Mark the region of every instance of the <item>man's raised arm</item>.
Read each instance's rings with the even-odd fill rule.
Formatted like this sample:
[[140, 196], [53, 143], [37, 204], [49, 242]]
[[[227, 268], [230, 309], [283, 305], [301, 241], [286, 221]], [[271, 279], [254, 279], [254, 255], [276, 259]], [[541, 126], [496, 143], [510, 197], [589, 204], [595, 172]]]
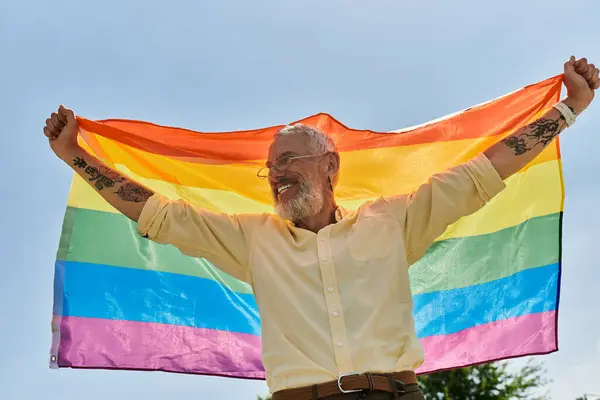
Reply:
[[546, 146], [550, 144], [557, 135], [568, 126], [570, 113], [577, 116], [586, 109], [594, 98], [594, 90], [600, 88], [599, 71], [594, 64], [588, 64], [585, 58], [578, 60], [573, 57], [564, 65], [564, 83], [567, 89], [567, 98], [558, 105], [566, 108], [562, 112], [555, 108], [549, 111], [539, 119], [520, 129], [512, 135], [495, 144], [484, 153], [498, 172], [503, 180], [519, 171], [541, 153]]
[[565, 73], [564, 82], [569, 95], [563, 102], [564, 111], [552, 109], [539, 119], [492, 146], [483, 153], [472, 159], [449, 170], [434, 175], [424, 184], [408, 195], [391, 196], [387, 198], [390, 208], [404, 228], [404, 236], [407, 258], [410, 265], [420, 259], [435, 240], [452, 224], [461, 218], [477, 211], [505, 188], [504, 179], [519, 171], [536, 157], [567, 126], [567, 122], [571, 121], [572, 113], [579, 114], [590, 104], [594, 96], [594, 92], [600, 85], [598, 69], [592, 64], [588, 64], [586, 59], [576, 60], [572, 57], [565, 65]]
[[49, 141], [52, 150], [73, 169], [108, 202], [119, 211], [131, 219], [137, 222], [146, 202], [153, 194], [149, 189], [120, 175], [106, 166], [101, 161], [90, 155], [77, 144], [78, 123], [72, 110], [60, 106], [57, 112], [52, 114], [46, 121], [46, 125], [43, 130]]

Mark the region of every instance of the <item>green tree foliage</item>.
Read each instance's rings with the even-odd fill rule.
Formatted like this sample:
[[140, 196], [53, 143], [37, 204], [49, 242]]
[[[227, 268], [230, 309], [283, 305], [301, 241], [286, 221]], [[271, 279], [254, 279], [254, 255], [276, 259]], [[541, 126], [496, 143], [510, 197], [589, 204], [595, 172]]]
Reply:
[[506, 400], [529, 399], [544, 399], [547, 397], [535, 397], [533, 392], [538, 392], [548, 383], [544, 376], [545, 371], [542, 365], [530, 362], [517, 371], [510, 371], [506, 362], [482, 364], [470, 367], [439, 372], [420, 377], [420, 386], [425, 395], [426, 400]]

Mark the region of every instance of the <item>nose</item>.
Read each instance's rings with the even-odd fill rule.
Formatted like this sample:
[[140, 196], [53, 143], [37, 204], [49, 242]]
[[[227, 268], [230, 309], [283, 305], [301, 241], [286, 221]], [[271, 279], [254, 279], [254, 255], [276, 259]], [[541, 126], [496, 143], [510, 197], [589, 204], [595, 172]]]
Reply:
[[277, 168], [271, 167], [269, 171], [269, 179], [274, 183], [278, 181], [279, 179], [285, 175], [285, 171], [278, 170]]

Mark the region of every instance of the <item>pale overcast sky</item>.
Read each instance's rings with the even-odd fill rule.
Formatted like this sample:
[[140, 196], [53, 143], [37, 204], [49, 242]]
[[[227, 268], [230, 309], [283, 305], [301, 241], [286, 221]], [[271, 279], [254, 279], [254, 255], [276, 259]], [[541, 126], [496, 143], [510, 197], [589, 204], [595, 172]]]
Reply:
[[[562, 63], [572, 54], [600, 63], [600, 3], [596, 0], [492, 1], [291, 1], [130, 1], [0, 0], [0, 107], [2, 118], [0, 157], [0, 205], [3, 211], [1, 227], [0, 340], [5, 358], [0, 364], [0, 398], [62, 400], [82, 397], [91, 400], [142, 398], [146, 400], [230, 398], [250, 400], [267, 389], [262, 382], [152, 372], [48, 370], [52, 300], [53, 266], [72, 173], [50, 151], [41, 130], [45, 119], [62, 102], [88, 118], [131, 118], [205, 131], [246, 129], [284, 123], [323, 111], [353, 127], [392, 130], [428, 121], [495, 97], [562, 72]], [[567, 196], [564, 235], [564, 258], [558, 354], [542, 357], [554, 382], [549, 386], [554, 399], [574, 399], [585, 391], [600, 392], [600, 317], [598, 291], [600, 268], [595, 252], [598, 248], [600, 183], [596, 171], [600, 169], [600, 99], [562, 137]]]

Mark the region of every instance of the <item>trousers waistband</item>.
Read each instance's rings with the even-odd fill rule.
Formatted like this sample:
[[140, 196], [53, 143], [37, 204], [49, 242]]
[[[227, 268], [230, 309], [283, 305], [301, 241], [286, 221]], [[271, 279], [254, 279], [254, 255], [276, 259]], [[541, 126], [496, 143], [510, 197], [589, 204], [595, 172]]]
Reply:
[[[406, 393], [407, 391], [406, 385], [414, 385], [418, 383], [416, 375], [413, 371], [402, 371], [388, 374], [380, 373], [343, 374], [337, 380], [315, 385], [283, 390], [274, 393], [271, 400], [310, 400], [325, 399], [328, 397], [348, 393], [366, 391], [380, 391], [392, 393], [399, 395]], [[410, 388], [411, 393], [414, 390]]]

